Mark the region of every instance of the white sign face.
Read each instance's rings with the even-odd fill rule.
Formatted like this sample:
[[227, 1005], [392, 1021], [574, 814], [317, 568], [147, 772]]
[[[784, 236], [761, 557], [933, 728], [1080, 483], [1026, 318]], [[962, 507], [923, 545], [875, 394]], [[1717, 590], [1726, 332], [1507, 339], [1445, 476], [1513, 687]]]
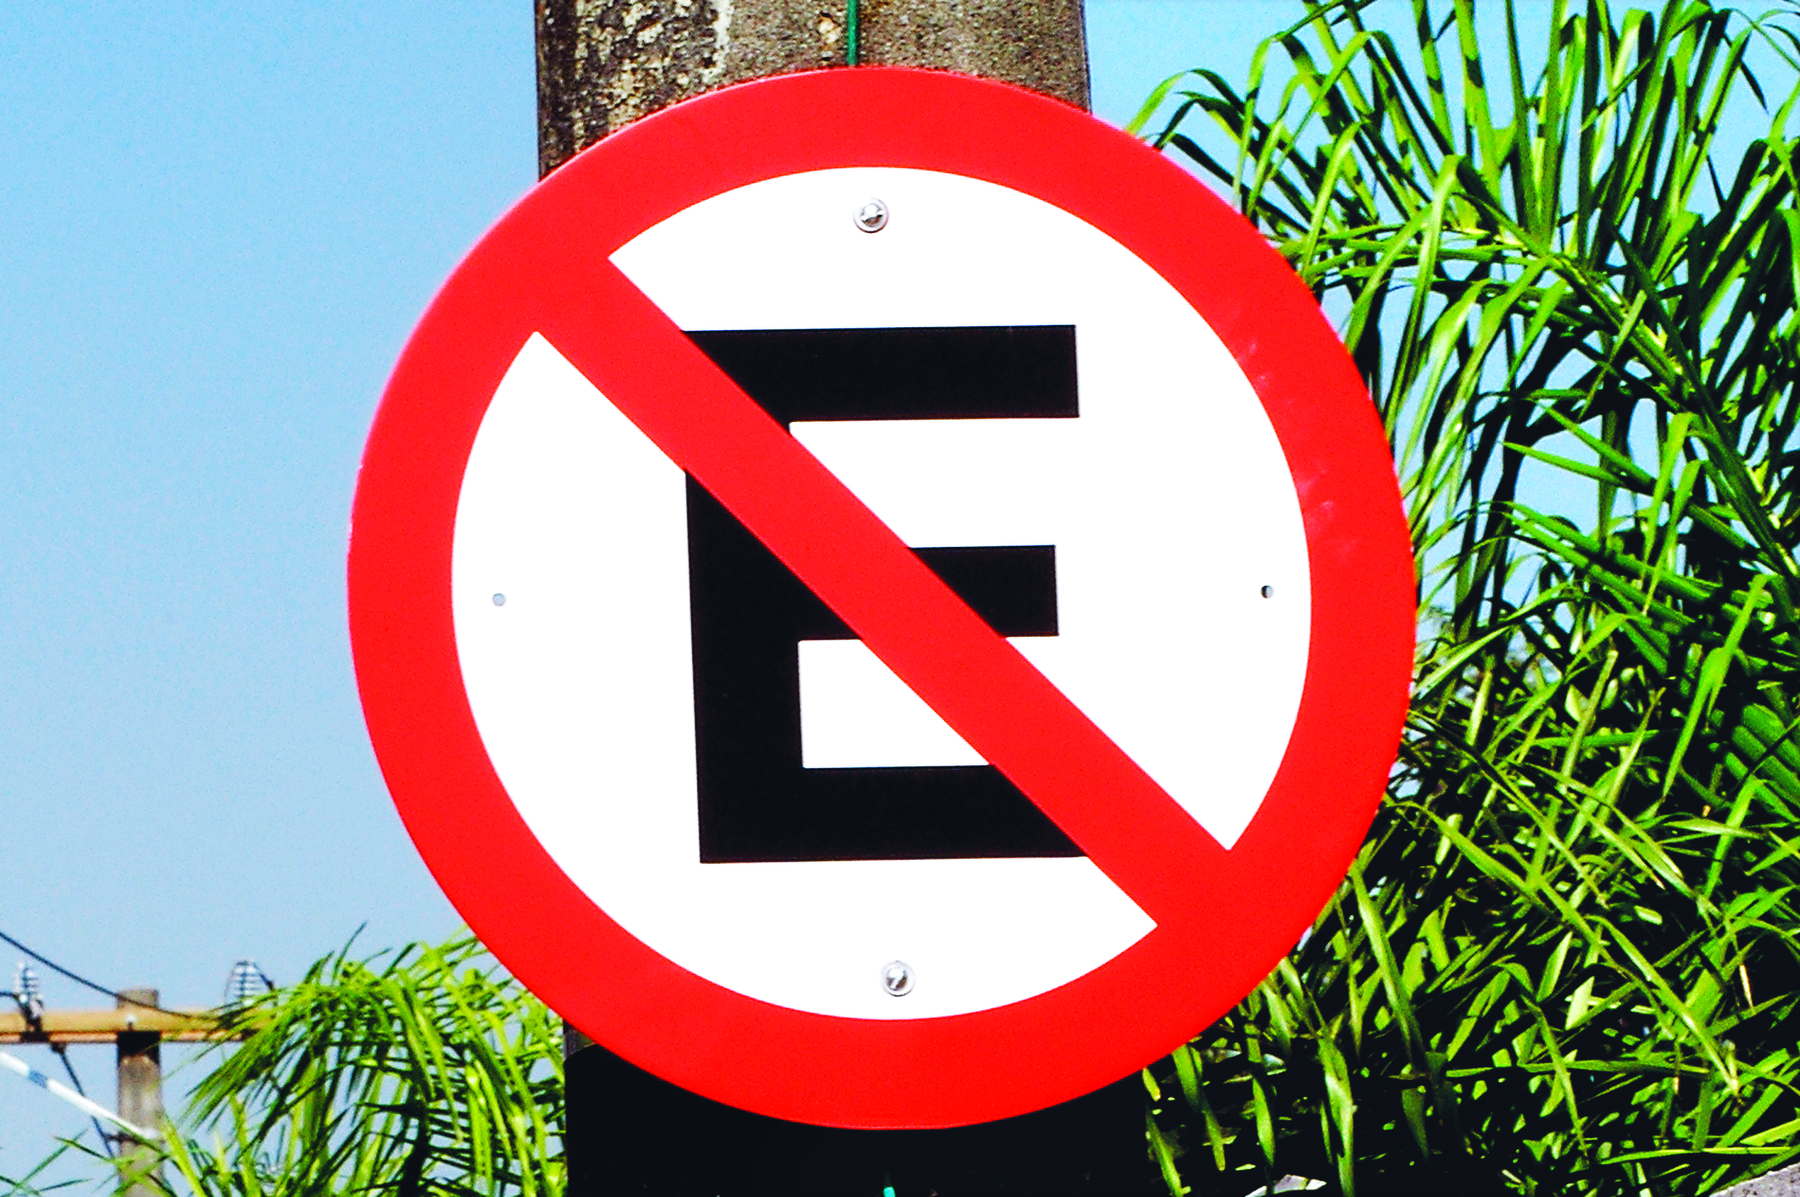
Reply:
[[[1228, 349], [1174, 288], [1118, 242], [1053, 205], [999, 185], [929, 170], [856, 168], [788, 175], [719, 194], [645, 230], [612, 261], [684, 331], [1073, 327], [1079, 412], [1072, 418], [795, 419], [791, 433], [907, 544], [922, 549], [1053, 547], [1055, 634], [1008, 637], [1035, 666], [1223, 846], [1231, 847], [1254, 816], [1284, 757], [1306, 677], [1311, 621], [1308, 555], [1296, 487], [1265, 410]], [[1079, 855], [991, 855], [936, 859], [762, 859], [703, 863], [700, 826], [690, 496], [684, 473], [539, 335], [520, 350], [484, 417], [462, 482], [454, 535], [452, 593], [457, 652], [468, 700], [489, 759], [527, 826], [566, 875], [628, 933], [683, 968], [738, 994], [805, 1012], [859, 1019], [916, 1019], [974, 1012], [1025, 1000], [1086, 975], [1148, 934], [1153, 922], [1091, 862]], [[855, 638], [801, 636], [794, 656], [804, 770], [971, 769], [983, 759]], [[878, 984], [887, 962], [906, 961], [915, 982], [902, 1001]], [[850, 217], [871, 196], [887, 206], [887, 225], [866, 233]]]

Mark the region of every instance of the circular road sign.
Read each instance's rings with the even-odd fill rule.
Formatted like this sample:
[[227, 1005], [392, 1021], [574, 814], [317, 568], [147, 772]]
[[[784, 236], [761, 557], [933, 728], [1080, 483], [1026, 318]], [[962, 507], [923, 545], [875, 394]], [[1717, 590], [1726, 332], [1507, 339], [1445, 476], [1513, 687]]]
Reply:
[[400, 359], [371, 431], [355, 500], [348, 586], [357, 677], [378, 759], [411, 835], [449, 897], [499, 959], [568, 1021], [633, 1063], [704, 1096], [781, 1118], [861, 1128], [945, 1126], [1012, 1116], [1091, 1091], [1167, 1053], [1237, 1003], [1292, 946], [1331, 895], [1366, 831], [1393, 759], [1406, 702], [1414, 613], [1410, 543], [1384, 435], [1356, 371], [1307, 290], [1253, 229], [1186, 173], [1124, 134], [1046, 97], [949, 73], [862, 68], [782, 76], [719, 91], [648, 117], [579, 155], [529, 192], [468, 255], [430, 307]]

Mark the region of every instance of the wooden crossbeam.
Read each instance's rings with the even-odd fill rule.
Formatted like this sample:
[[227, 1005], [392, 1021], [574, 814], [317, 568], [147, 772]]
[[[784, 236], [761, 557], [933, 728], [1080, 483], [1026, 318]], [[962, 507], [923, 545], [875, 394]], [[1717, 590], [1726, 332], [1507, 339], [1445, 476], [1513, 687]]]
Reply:
[[91, 1010], [46, 1010], [34, 1029], [19, 1012], [0, 1012], [0, 1044], [42, 1043], [63, 1044], [114, 1043], [120, 1034], [133, 1032], [159, 1034], [165, 1042], [196, 1042], [243, 1037], [243, 1033], [224, 1031], [210, 1012], [196, 1010], [173, 1013], [141, 1007], [129, 1006], [121, 1009]]

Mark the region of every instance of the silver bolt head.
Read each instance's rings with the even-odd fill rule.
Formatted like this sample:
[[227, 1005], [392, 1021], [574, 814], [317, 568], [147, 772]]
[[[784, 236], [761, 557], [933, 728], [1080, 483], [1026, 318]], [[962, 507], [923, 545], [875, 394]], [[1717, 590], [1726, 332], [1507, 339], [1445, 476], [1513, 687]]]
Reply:
[[894, 960], [883, 966], [881, 977], [883, 988], [890, 996], [901, 997], [911, 992], [916, 981], [911, 966], [902, 961]]
[[866, 233], [875, 233], [884, 228], [888, 222], [889, 211], [885, 203], [880, 199], [871, 197], [858, 206], [853, 215], [853, 221], [858, 229]]

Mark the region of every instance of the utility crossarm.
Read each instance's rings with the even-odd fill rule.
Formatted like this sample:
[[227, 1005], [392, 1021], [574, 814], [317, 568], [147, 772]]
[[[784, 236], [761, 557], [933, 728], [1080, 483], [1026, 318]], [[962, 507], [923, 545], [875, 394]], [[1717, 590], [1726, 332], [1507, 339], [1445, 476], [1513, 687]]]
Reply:
[[122, 1009], [92, 1010], [45, 1010], [34, 1026], [16, 1011], [0, 1011], [0, 1044], [91, 1044], [116, 1042], [120, 1034], [154, 1033], [166, 1042], [195, 1042], [244, 1037], [242, 1031], [225, 1031], [211, 1012], [198, 1010], [175, 1013], [141, 1007], [128, 1006]]

